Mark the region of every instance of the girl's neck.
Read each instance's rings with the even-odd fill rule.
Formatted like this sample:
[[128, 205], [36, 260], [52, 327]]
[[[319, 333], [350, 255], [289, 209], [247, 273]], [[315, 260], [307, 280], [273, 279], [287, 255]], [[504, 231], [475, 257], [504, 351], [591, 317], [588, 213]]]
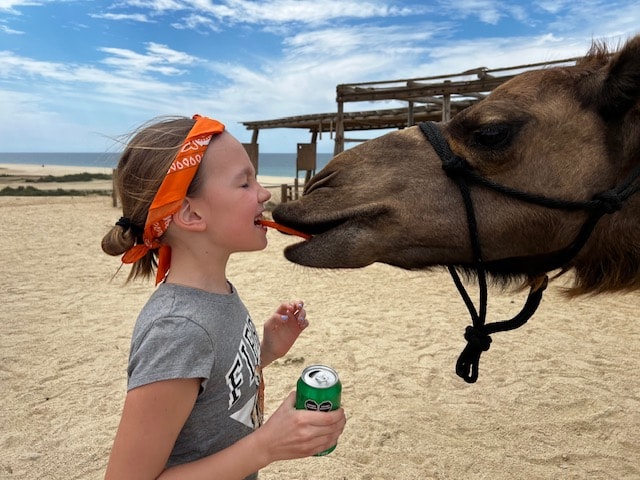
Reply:
[[193, 275], [185, 276], [169, 271], [167, 276], [166, 283], [179, 285], [202, 290], [212, 293], [223, 295], [232, 293], [231, 288], [226, 278], [219, 279], [201, 278], [194, 277]]
[[214, 283], [208, 282], [195, 282], [190, 279], [184, 280], [173, 277], [170, 272], [167, 276], [166, 283], [192, 288], [220, 295], [227, 295], [232, 293], [232, 289], [230, 285], [227, 281]]
[[182, 255], [178, 252], [172, 252], [171, 267], [167, 276], [167, 283], [172, 283], [199, 289], [218, 294], [228, 294], [232, 292], [226, 277], [226, 261], [211, 258], [203, 259], [199, 259], [195, 258], [190, 255]]

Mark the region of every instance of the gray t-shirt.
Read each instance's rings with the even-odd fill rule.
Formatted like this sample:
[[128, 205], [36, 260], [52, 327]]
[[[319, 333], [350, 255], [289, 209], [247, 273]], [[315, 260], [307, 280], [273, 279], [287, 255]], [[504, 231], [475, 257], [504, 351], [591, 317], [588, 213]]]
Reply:
[[[260, 359], [260, 343], [255, 327], [246, 308], [233, 287], [230, 295], [213, 294], [202, 290], [171, 284], [161, 284], [152, 295], [137, 319], [132, 338], [128, 370], [128, 390], [157, 381], [182, 378], [201, 378], [201, 387], [194, 407], [177, 439], [168, 461], [167, 467], [196, 460], [221, 450], [233, 444], [259, 427], [262, 420], [261, 401], [258, 400], [261, 377], [258, 366]], [[256, 474], [248, 478], [258, 478]]]

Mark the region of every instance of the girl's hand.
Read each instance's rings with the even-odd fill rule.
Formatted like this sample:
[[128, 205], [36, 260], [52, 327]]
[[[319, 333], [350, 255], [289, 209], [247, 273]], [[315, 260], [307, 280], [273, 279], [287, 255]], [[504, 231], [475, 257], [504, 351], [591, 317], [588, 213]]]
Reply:
[[271, 317], [264, 323], [263, 339], [261, 347], [261, 363], [263, 367], [286, 354], [297, 339], [300, 334], [309, 324], [304, 307], [304, 302], [301, 300], [289, 303], [282, 303]]
[[328, 412], [320, 412], [295, 409], [295, 392], [291, 392], [282, 404], [260, 428], [254, 432], [261, 439], [262, 453], [266, 454], [268, 463], [278, 460], [282, 460], [306, 457], [323, 451], [336, 444], [345, 427], [346, 417], [343, 408]]

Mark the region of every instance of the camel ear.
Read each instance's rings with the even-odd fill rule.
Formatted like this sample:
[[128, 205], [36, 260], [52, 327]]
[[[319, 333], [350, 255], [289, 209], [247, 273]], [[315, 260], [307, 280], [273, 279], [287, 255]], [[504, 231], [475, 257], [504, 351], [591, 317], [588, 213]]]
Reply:
[[628, 41], [622, 49], [613, 55], [608, 63], [603, 69], [604, 77], [599, 89], [596, 102], [600, 115], [607, 121], [621, 120], [632, 107], [637, 104], [640, 97], [640, 35]]

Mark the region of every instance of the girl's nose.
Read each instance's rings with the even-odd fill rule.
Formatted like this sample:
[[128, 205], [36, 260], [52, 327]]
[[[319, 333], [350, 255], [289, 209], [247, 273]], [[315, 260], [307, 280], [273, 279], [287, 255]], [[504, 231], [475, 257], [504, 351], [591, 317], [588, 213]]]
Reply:
[[269, 200], [270, 199], [272, 195], [271, 192], [261, 185], [260, 186], [260, 196], [261, 202], [265, 202]]

